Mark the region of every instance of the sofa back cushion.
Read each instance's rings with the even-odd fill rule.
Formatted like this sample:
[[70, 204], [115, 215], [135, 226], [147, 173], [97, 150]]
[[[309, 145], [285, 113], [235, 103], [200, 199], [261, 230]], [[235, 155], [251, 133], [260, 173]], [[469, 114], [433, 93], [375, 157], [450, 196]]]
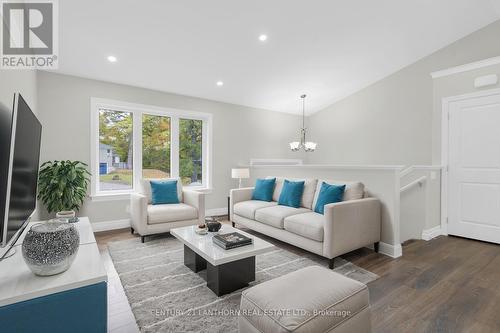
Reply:
[[180, 179], [178, 178], [160, 178], [149, 179], [145, 178], [140, 180], [140, 187], [139, 189], [140, 193], [146, 196], [148, 201], [148, 204], [152, 204], [152, 194], [150, 181], [172, 181], [176, 180], [177, 182], [177, 193], [179, 202], [183, 202], [182, 193], [182, 183]]
[[302, 195], [300, 207], [303, 207], [312, 210], [313, 202], [315, 195], [317, 183], [317, 179], [301, 179], [282, 177], [266, 177], [269, 178], [276, 178], [276, 183], [273, 194], [273, 201], [278, 202], [283, 186], [284, 180], [287, 179], [293, 182], [300, 181], [304, 181], [304, 190]]
[[363, 198], [365, 193], [364, 184], [360, 182], [331, 180], [319, 179], [317, 185], [316, 193], [315, 194], [313, 203], [313, 207], [316, 207], [321, 186], [323, 182], [330, 184], [339, 186], [342, 185], [346, 185], [343, 196], [342, 201], [354, 200]]

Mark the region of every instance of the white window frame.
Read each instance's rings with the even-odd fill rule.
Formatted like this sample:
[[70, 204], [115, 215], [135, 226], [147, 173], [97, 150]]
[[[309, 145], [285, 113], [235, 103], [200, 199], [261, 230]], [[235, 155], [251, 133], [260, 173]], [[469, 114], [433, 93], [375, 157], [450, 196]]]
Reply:
[[[113, 199], [120, 200], [128, 198], [130, 194], [136, 192], [139, 187], [139, 183], [142, 176], [142, 118], [143, 114], [150, 115], [165, 116], [170, 118], [171, 132], [171, 159], [170, 163], [171, 175], [174, 178], [179, 177], [179, 119], [187, 119], [202, 120], [202, 186], [189, 185], [184, 186], [194, 190], [208, 191], [212, 189], [212, 114], [200, 112], [146, 105], [92, 97], [91, 100], [91, 131], [90, 136], [91, 158], [91, 196], [93, 200], [111, 200]], [[106, 109], [131, 113], [133, 118], [133, 188], [129, 190], [103, 191], [99, 191], [99, 110]]]

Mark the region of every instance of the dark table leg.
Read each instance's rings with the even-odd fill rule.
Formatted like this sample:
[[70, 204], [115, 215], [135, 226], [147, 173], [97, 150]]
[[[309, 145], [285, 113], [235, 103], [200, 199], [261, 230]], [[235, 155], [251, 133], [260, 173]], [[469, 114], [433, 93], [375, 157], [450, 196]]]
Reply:
[[214, 266], [207, 262], [207, 286], [218, 296], [230, 293], [234, 291], [248, 286], [248, 283], [255, 280], [255, 256], [220, 265]]
[[197, 272], [198, 272], [207, 268], [207, 263], [205, 259], [204, 259], [193, 251], [188, 247], [184, 244], [184, 265], [191, 269], [192, 271]]

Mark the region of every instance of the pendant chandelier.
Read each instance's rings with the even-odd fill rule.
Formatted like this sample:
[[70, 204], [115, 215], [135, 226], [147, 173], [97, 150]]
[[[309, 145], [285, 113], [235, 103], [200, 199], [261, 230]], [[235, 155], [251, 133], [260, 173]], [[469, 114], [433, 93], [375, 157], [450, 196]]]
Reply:
[[300, 136], [300, 143], [299, 141], [291, 142], [290, 145], [290, 149], [295, 152], [296, 151], [300, 151], [298, 150], [302, 149], [307, 152], [311, 152], [315, 151], [317, 144], [317, 143], [309, 141], [306, 141], [305, 115], [305, 100], [306, 96], [305, 94], [300, 96], [303, 102], [303, 103], [302, 126]]

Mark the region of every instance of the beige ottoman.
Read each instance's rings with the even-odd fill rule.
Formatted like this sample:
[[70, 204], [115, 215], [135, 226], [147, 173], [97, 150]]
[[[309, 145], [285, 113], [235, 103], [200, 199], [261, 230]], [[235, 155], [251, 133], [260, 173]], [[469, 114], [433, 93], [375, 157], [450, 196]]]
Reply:
[[358, 333], [371, 332], [369, 293], [367, 286], [361, 283], [322, 267], [316, 266], [310, 266], [266, 282], [245, 290], [242, 294], [239, 321], [239, 330], [243, 333], [312, 332], [353, 332]]

